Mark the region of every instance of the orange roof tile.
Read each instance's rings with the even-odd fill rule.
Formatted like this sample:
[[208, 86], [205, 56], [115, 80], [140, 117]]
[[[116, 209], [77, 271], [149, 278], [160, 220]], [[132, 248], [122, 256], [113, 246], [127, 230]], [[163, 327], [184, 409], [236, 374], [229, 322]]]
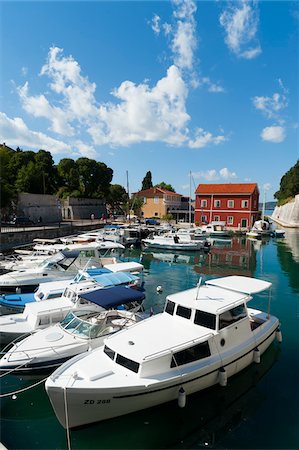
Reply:
[[199, 184], [195, 192], [198, 194], [252, 194], [257, 187], [257, 183], [226, 183], [224, 184]]
[[155, 195], [170, 195], [179, 196], [181, 197], [182, 195], [177, 193], [160, 188], [156, 187], [155, 187], [148, 189], [139, 191], [133, 194], [136, 195], [145, 197], [149, 197]]

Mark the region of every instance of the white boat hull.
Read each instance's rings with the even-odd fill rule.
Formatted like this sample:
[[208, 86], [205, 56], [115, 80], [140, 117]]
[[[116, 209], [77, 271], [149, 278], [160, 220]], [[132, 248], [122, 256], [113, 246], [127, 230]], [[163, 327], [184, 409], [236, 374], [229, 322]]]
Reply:
[[[202, 366], [196, 371], [189, 372], [164, 381], [155, 380], [149, 385], [139, 385], [114, 388], [92, 387], [92, 380], [85, 388], [72, 387], [77, 377], [65, 376], [65, 386], [55, 387], [55, 374], [46, 381], [46, 389], [57, 417], [64, 428], [71, 428], [112, 418], [155, 406], [169, 401], [178, 400], [179, 390], [183, 386], [186, 396], [219, 383], [219, 370], [224, 367], [228, 378], [236, 374], [251, 364], [254, 360], [254, 350], [258, 346], [261, 356], [273, 341], [279, 324], [277, 319], [273, 318], [270, 322], [260, 327], [253, 332], [252, 338], [246, 347], [242, 347], [239, 351], [229, 352], [228, 356], [221, 359], [214, 356], [209, 364]], [[99, 377], [104, 379], [107, 374], [103, 373]], [[66, 364], [70, 364], [78, 359], [74, 359]]]

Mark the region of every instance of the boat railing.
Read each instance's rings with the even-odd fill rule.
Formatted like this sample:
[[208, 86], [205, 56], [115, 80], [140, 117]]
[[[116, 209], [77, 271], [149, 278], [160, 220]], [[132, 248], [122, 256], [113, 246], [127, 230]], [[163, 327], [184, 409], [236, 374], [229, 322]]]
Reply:
[[170, 354], [182, 348], [182, 349], [191, 344], [198, 344], [214, 336], [215, 335], [211, 332], [197, 338], [189, 340], [184, 342], [160, 351], [151, 354], [144, 357], [143, 361], [154, 359], [158, 356], [163, 356], [170, 353]]

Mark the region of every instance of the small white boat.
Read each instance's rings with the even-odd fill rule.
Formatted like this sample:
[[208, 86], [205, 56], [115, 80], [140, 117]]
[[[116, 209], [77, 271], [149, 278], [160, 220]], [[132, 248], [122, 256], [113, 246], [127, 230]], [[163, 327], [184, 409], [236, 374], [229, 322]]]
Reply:
[[269, 222], [261, 219], [262, 220], [255, 221], [250, 231], [246, 233], [247, 236], [252, 237], [256, 239], [259, 239], [263, 237], [267, 237], [271, 235], [272, 231], [272, 223]]
[[[105, 338], [114, 333], [131, 326], [144, 318], [142, 314], [136, 311], [116, 310], [118, 309], [97, 311], [85, 304], [85, 307], [76, 311], [70, 311], [60, 323], [37, 331], [21, 340], [13, 343], [3, 349], [4, 356], [0, 359], [0, 372], [13, 372], [14, 374], [25, 373], [38, 373], [51, 370], [52, 371], [64, 362], [74, 356], [94, 349], [102, 345]], [[129, 300], [132, 302], [140, 294], [131, 289], [124, 291], [129, 293]], [[124, 304], [123, 297], [120, 301]], [[116, 301], [114, 307], [118, 306]]]
[[56, 370], [47, 380], [45, 386], [56, 415], [60, 423], [65, 427], [70, 428], [119, 416], [174, 400], [178, 402], [179, 406], [184, 406], [187, 396], [193, 393], [217, 384], [225, 386], [228, 379], [252, 363], [258, 363], [262, 355], [276, 337], [280, 340], [279, 321], [276, 317], [256, 309], [248, 308], [247, 303], [253, 295], [270, 289], [271, 283], [265, 281], [239, 276], [232, 276], [208, 281], [205, 285], [168, 296], [164, 312], [153, 316], [137, 324], [106, 339], [103, 346], [88, 354], [76, 356]]
[[168, 234], [164, 235], [152, 235], [147, 238], [142, 240], [142, 242], [146, 247], [151, 248], [181, 251], [196, 251], [202, 249], [208, 251], [210, 247], [210, 243], [205, 240], [193, 240], [185, 236], [182, 238], [176, 234]]
[[95, 283], [84, 282], [68, 286], [61, 298], [44, 301], [30, 303], [26, 304], [23, 312], [19, 314], [15, 314], [0, 316], [0, 338], [2, 345], [11, 342], [23, 335], [35, 332], [39, 329], [43, 329], [59, 322], [71, 311], [83, 309], [88, 305], [88, 309], [97, 311], [114, 307], [113, 305], [118, 306], [124, 302], [129, 303], [128, 297], [131, 298], [130, 303], [130, 309], [137, 308], [145, 296], [142, 292], [127, 286], [116, 286], [108, 288], [101, 288]]
[[212, 221], [211, 223], [206, 225], [202, 225], [198, 228], [204, 235], [212, 237], [228, 237], [230, 236], [230, 232], [226, 229], [226, 223], [223, 221]]
[[271, 237], [280, 238], [284, 238], [285, 236], [285, 231], [281, 229], [273, 229], [271, 233]]

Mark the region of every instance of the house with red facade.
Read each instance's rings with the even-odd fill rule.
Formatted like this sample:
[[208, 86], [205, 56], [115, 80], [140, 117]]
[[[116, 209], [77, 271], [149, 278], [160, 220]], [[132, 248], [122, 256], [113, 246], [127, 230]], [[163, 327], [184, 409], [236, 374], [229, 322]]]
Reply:
[[201, 225], [213, 222], [225, 222], [227, 227], [234, 228], [250, 228], [259, 217], [259, 191], [256, 183], [228, 183], [226, 184], [199, 184], [195, 192], [195, 212], [194, 219], [195, 223]]

